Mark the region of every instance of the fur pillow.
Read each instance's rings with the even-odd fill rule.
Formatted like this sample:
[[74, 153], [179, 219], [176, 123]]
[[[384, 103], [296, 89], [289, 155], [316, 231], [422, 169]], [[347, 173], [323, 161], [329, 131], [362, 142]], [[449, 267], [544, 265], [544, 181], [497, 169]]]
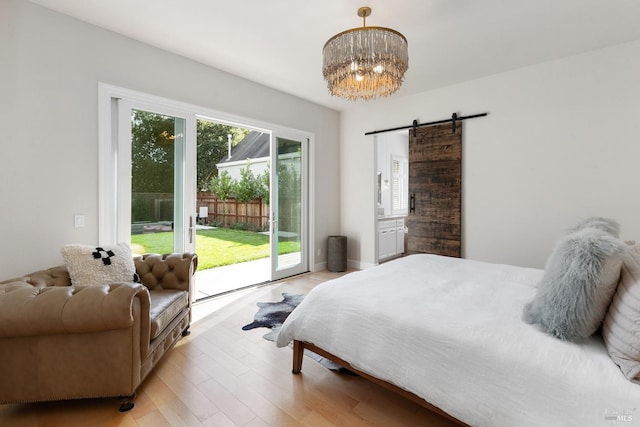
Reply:
[[528, 323], [539, 325], [543, 331], [563, 340], [577, 340], [589, 337], [599, 328], [606, 313], [619, 281], [622, 258], [627, 249], [627, 245], [609, 233], [597, 228], [587, 227], [566, 236], [557, 243], [548, 260], [543, 277], [533, 300], [524, 307], [523, 320]]
[[110, 246], [96, 246], [73, 244], [65, 245], [61, 251], [73, 286], [87, 286], [134, 281], [135, 267], [130, 247], [126, 242]]
[[598, 229], [608, 233], [615, 237], [619, 237], [620, 226], [618, 222], [612, 219], [601, 217], [591, 217], [580, 221], [574, 226], [568, 229], [566, 233], [572, 233], [589, 227]]
[[635, 245], [629, 248], [629, 255], [623, 260], [621, 279], [603, 324], [602, 333], [608, 352], [614, 362], [618, 365], [625, 376], [632, 381], [640, 383], [640, 246]]

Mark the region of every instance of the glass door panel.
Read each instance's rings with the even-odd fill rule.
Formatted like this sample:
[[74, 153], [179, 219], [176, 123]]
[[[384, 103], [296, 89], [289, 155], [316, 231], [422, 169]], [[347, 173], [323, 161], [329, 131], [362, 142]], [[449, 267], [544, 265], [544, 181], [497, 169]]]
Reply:
[[183, 216], [185, 200], [184, 193], [185, 125], [185, 119], [137, 109], [131, 109], [131, 225], [130, 234], [133, 253], [162, 253], [180, 252], [184, 250], [185, 233], [189, 233]]
[[274, 280], [308, 271], [308, 264], [306, 250], [307, 211], [307, 195], [305, 190], [307, 179], [306, 155], [307, 151], [307, 141], [303, 138], [286, 138], [279, 136], [274, 136], [272, 144], [272, 181], [271, 216], [272, 220], [271, 237], [272, 280]]

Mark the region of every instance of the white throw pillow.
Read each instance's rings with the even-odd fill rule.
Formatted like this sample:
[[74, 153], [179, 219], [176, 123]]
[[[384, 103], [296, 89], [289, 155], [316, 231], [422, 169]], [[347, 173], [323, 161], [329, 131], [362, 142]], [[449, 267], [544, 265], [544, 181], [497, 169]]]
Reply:
[[637, 244], [630, 248], [628, 256], [624, 259], [620, 282], [617, 289], [604, 321], [602, 333], [607, 349], [611, 357], [629, 380], [640, 383], [640, 248]]
[[135, 267], [130, 246], [126, 243], [120, 243], [116, 245], [100, 246], [73, 244], [65, 245], [61, 251], [73, 286], [86, 286], [125, 282], [134, 282]]

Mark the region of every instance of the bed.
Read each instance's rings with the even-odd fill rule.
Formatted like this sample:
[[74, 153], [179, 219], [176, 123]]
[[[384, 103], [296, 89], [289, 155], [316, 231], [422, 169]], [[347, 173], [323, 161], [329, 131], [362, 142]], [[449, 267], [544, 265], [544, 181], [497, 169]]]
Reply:
[[464, 424], [476, 426], [593, 426], [610, 425], [614, 421], [627, 421], [621, 425], [636, 425], [640, 420], [640, 385], [628, 380], [610, 357], [599, 333], [580, 343], [559, 340], [522, 321], [523, 308], [535, 295], [543, 270], [425, 254], [415, 254], [323, 283], [314, 288], [284, 322], [277, 339], [277, 345], [283, 347], [294, 341], [294, 373], [301, 370], [303, 348], [317, 352]]

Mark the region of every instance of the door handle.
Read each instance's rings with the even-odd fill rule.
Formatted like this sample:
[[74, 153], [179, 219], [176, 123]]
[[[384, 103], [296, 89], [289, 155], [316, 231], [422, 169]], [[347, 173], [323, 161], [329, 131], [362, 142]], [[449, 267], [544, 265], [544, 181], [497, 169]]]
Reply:
[[410, 194], [410, 201], [409, 212], [411, 213], [415, 213], [415, 193], [411, 193], [413, 194]]
[[272, 215], [271, 226], [271, 231], [275, 236], [277, 225], [276, 213], [274, 211]]
[[193, 216], [190, 216], [189, 219], [189, 243], [192, 244], [193, 242], [193, 229], [194, 231], [193, 222]]

